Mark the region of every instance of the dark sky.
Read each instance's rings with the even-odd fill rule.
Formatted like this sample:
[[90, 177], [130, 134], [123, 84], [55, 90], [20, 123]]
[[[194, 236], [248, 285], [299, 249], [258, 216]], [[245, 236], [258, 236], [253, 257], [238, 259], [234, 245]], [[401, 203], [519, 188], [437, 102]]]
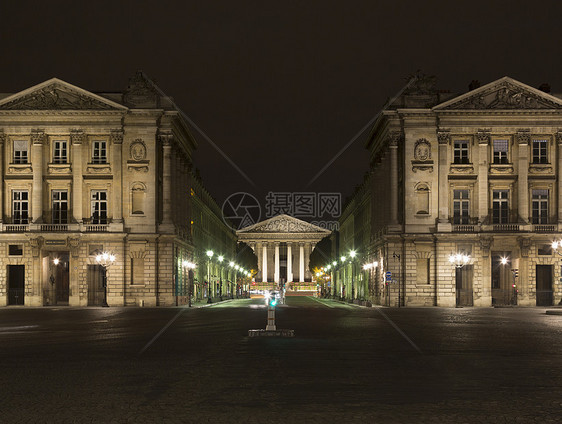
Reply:
[[560, 2], [472, 1], [239, 1], [95, 1], [89, 2], [62, 1], [2, 2], [0, 32], [0, 92], [16, 92], [55, 76], [90, 91], [122, 91], [136, 69], [145, 70], [254, 183], [253, 187], [200, 136], [196, 160], [206, 186], [220, 204], [231, 193], [246, 190], [262, 200], [268, 191], [329, 191], [348, 196], [367, 170], [367, 152], [363, 147], [364, 138], [357, 141], [311, 186], [306, 185], [406, 82], [406, 77], [419, 69], [439, 77], [438, 87], [464, 93], [473, 78], [485, 84], [506, 75], [535, 87], [549, 81], [554, 92], [562, 92], [561, 10]]

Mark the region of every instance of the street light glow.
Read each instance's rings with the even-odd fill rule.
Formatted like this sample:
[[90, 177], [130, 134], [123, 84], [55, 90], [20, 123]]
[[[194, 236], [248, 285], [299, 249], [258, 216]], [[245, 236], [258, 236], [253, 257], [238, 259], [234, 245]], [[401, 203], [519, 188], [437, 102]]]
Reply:
[[508, 262], [508, 261], [507, 257], [502, 257], [501, 259], [501, 263], [502, 265], [506, 265]]
[[349, 255], [350, 255], [351, 258], [354, 258], [356, 256], [356, 252], [355, 250], [351, 250]]
[[230, 261], [229, 265], [230, 267], [234, 267], [235, 263], [232, 261]]
[[214, 253], [213, 252], [212, 250], [208, 250], [206, 253], [206, 255], [210, 258], [212, 257]]
[[54, 265], [58, 265], [60, 261], [59, 258], [54, 258], [53, 261]]
[[341, 256], [340, 260], [341, 258], [341, 262], [343, 262], [347, 259], [346, 258], [345, 256]]
[[219, 257], [218, 255], [218, 261], [221, 262], [225, 259], [224, 258], [221, 254]]

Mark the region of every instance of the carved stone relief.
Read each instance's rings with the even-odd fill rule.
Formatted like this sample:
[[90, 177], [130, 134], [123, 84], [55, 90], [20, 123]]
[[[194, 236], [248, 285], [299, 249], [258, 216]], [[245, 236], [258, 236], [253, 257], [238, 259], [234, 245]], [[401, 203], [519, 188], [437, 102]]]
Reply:
[[131, 143], [130, 150], [130, 158], [135, 161], [138, 161], [145, 160], [147, 155], [146, 145], [145, 144], [141, 139], [137, 139]]

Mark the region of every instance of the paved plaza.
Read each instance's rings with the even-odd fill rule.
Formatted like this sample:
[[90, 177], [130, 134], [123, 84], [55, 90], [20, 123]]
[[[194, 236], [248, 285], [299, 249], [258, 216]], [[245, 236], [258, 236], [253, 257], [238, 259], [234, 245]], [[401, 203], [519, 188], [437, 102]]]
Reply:
[[289, 423], [293, 422], [314, 423], [531, 423], [561, 422], [562, 416], [562, 316], [545, 314], [546, 308], [367, 308], [308, 297], [292, 297], [277, 309], [277, 327], [295, 329], [294, 339], [248, 338], [248, 329], [264, 328], [267, 314], [261, 299], [234, 300], [198, 308], [4, 308], [0, 310], [1, 423]]

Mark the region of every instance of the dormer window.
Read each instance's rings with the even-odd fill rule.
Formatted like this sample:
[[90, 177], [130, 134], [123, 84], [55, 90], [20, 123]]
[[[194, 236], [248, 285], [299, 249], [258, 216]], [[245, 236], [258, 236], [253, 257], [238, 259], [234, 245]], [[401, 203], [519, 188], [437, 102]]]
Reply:
[[28, 144], [27, 140], [14, 140], [13, 161], [14, 164], [28, 164]]

